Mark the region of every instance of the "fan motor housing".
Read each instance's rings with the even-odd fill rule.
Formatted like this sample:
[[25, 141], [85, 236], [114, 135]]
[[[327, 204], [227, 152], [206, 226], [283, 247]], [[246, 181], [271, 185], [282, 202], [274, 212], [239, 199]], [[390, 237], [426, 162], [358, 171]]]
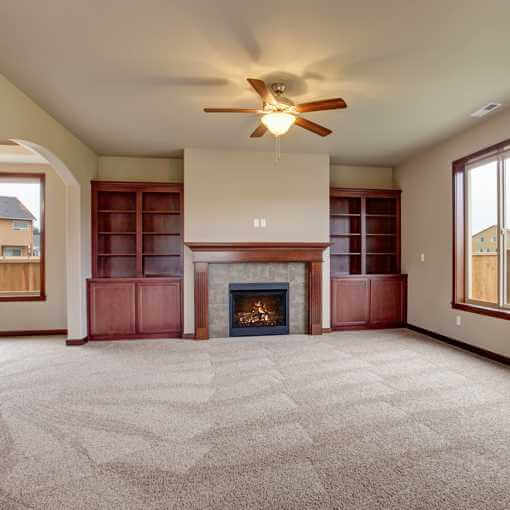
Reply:
[[276, 82], [271, 84], [271, 90], [273, 91], [276, 100], [278, 104], [279, 109], [287, 110], [295, 106], [295, 103], [291, 100], [283, 95], [286, 89], [286, 84], [282, 82]]
[[273, 92], [277, 95], [283, 95], [286, 89], [286, 85], [282, 82], [276, 82], [271, 84], [271, 88]]

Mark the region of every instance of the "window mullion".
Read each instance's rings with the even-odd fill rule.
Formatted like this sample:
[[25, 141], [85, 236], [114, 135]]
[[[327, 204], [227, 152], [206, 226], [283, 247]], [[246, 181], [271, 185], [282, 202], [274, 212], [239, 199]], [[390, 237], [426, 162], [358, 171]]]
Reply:
[[506, 265], [503, 252], [505, 244], [505, 240], [503, 236], [503, 232], [505, 208], [505, 185], [504, 187], [505, 171], [503, 161], [503, 156], [499, 155], [497, 164], [498, 166], [498, 215], [497, 238], [498, 266], [498, 303], [499, 307], [503, 308], [505, 304], [504, 302], [505, 290], [504, 274]]
[[506, 254], [507, 238], [506, 220], [507, 214], [507, 200], [506, 193], [507, 171], [505, 159], [509, 154], [502, 154], [500, 161], [502, 177], [501, 180], [501, 199], [502, 203], [501, 210], [501, 220], [499, 234], [499, 239], [500, 245], [499, 254], [501, 262], [501, 272], [500, 276], [501, 280], [500, 290], [501, 288], [500, 306], [507, 308], [506, 298], [508, 291], [507, 289], [508, 283], [506, 276], [508, 271], [508, 262]]
[[464, 249], [465, 271], [464, 277], [465, 293], [465, 298], [466, 300], [470, 299], [471, 293], [471, 279], [472, 257], [472, 244], [470, 232], [471, 230], [471, 213], [470, 190], [470, 175], [468, 171], [464, 171], [464, 201], [465, 205], [464, 216], [465, 220], [464, 241]]

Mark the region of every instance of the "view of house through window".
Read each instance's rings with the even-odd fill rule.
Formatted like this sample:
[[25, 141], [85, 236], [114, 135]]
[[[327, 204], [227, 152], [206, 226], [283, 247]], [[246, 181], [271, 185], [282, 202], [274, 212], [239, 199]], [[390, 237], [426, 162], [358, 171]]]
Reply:
[[468, 299], [478, 302], [496, 304], [498, 303], [498, 249], [497, 234], [499, 230], [498, 223], [498, 161], [494, 159], [475, 164], [467, 169], [468, 213], [467, 223], [469, 234], [468, 241], [469, 245], [466, 250], [467, 258], [467, 279]]
[[25, 298], [29, 299], [38, 298], [43, 294], [44, 284], [42, 280], [44, 259], [41, 255], [44, 249], [42, 232], [44, 228], [43, 210], [44, 196], [44, 175], [28, 174], [27, 175], [2, 173], [0, 177], [0, 299], [7, 299], [12, 298], [21, 299]]
[[468, 300], [477, 303], [506, 307], [510, 306], [510, 155], [506, 154], [495, 156], [468, 165], [465, 172], [466, 186], [466, 222], [468, 235], [466, 241], [466, 287]]

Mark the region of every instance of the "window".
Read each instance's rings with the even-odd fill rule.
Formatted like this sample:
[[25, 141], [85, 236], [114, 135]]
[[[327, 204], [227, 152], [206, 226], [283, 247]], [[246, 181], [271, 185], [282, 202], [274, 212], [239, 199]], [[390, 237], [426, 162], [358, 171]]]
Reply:
[[454, 162], [453, 167], [454, 239], [453, 296], [452, 307], [465, 310], [510, 319], [510, 141], [506, 141]]
[[23, 252], [23, 247], [15, 247], [3, 246], [2, 249], [2, 255], [5, 257], [22, 256]]
[[[488, 161], [484, 160], [466, 166], [465, 174], [466, 198], [466, 221], [468, 233], [468, 245], [466, 251], [466, 259], [467, 273], [466, 288], [468, 300], [482, 304], [498, 304], [498, 289], [497, 258], [486, 255], [490, 250], [489, 248], [482, 249], [483, 255], [470, 254], [472, 243], [469, 242], [469, 238], [474, 239], [481, 233], [498, 226], [498, 164], [497, 159], [492, 158]], [[480, 236], [480, 242], [484, 243], [484, 236]]]
[[29, 229], [31, 222], [18, 220], [13, 220], [12, 223], [12, 229], [18, 231], [25, 231], [29, 230]]
[[45, 180], [44, 174], [15, 173], [0, 173], [0, 301], [24, 301], [45, 300], [44, 264], [45, 260], [44, 231], [44, 214]]

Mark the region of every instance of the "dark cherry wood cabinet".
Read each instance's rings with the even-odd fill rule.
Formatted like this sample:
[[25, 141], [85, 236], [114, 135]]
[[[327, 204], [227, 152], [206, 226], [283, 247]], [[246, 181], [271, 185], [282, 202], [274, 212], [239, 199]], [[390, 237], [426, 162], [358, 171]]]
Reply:
[[88, 293], [89, 323], [89, 340], [106, 340], [142, 338], [180, 337], [182, 333], [182, 284], [180, 278], [155, 278], [148, 281], [136, 278], [118, 278], [114, 279], [89, 279], [87, 283]]
[[346, 278], [342, 279], [333, 279], [331, 286], [331, 306], [333, 311], [332, 318], [332, 328], [364, 326], [368, 324], [370, 313], [370, 281], [366, 278]]
[[331, 315], [332, 329], [355, 329], [403, 326], [406, 322], [407, 276], [400, 274], [400, 190], [359, 190], [334, 188], [330, 194], [330, 229]]
[[403, 326], [406, 322], [407, 284], [407, 275], [370, 275], [352, 277], [348, 276], [332, 278], [331, 287], [332, 330], [359, 329], [397, 327]]
[[167, 280], [158, 282], [138, 282], [136, 285], [137, 307], [137, 329], [140, 334], [154, 334], [171, 332], [175, 335], [179, 335], [181, 328], [181, 280]]
[[88, 282], [89, 339], [93, 340], [150, 337], [179, 337], [182, 333], [183, 220], [182, 185], [176, 184], [92, 181], [92, 277]]
[[133, 336], [136, 332], [136, 321], [135, 317], [136, 299], [135, 285], [131, 282], [113, 281], [88, 281], [88, 295], [89, 305], [91, 304], [89, 316], [89, 325], [90, 337]]
[[371, 326], [381, 326], [404, 325], [406, 318], [407, 284], [407, 279], [406, 275], [397, 275], [392, 277], [375, 277], [369, 278], [370, 282], [370, 318], [369, 322]]

